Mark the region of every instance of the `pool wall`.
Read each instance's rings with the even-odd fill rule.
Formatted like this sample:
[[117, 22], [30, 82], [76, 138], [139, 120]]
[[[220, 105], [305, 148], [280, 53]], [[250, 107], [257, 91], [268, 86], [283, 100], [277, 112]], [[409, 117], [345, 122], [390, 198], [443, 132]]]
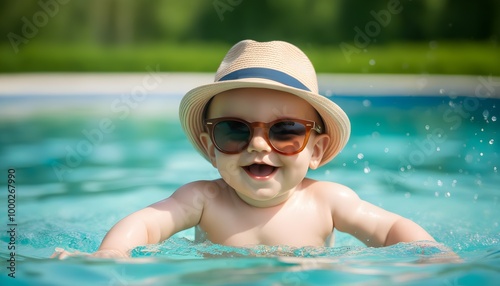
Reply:
[[[59, 95], [63, 96], [95, 94], [108, 95], [126, 94], [143, 89], [153, 95], [176, 95], [183, 94], [194, 87], [212, 82], [214, 74], [208, 73], [165, 73], [152, 69], [147, 73], [82, 73], [50, 73], [0, 74], [0, 95]], [[380, 96], [401, 95], [435, 95], [468, 96], [472, 94], [479, 97], [499, 97], [500, 77], [463, 75], [409, 75], [387, 74], [368, 75], [358, 74], [318, 74], [320, 92], [325, 95], [376, 95]]]

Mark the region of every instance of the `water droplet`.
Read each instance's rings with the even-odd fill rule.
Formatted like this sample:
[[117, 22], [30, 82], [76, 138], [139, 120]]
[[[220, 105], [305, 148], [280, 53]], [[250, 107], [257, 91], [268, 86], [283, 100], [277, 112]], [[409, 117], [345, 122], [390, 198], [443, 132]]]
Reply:
[[403, 168], [402, 166], [400, 169], [401, 172], [404, 172], [405, 170], [404, 166]]
[[496, 174], [497, 171], [497, 167], [495, 166], [494, 165], [493, 169]]
[[[389, 148], [385, 147], [387, 148], [384, 148], [384, 153], [388, 153], [389, 152]], [[490, 144], [492, 144], [491, 142]]]
[[480, 156], [483, 156], [485, 154], [482, 152], [480, 152]]
[[467, 163], [471, 163], [473, 160], [473, 156], [469, 154], [465, 156], [465, 160]]
[[368, 107], [371, 106], [371, 101], [367, 99], [364, 99], [362, 103], [364, 107]]
[[377, 121], [376, 126], [379, 127], [380, 125], [379, 121], [378, 123]]
[[445, 90], [441, 88], [439, 91], [440, 94], [444, 94], [445, 92]]
[[452, 195], [451, 194], [450, 192], [446, 192], [445, 195], [446, 198], [448, 198]]
[[478, 186], [482, 185], [482, 182], [479, 178], [477, 181], [476, 179], [476, 183]]
[[452, 182], [452, 187], [455, 187], [457, 182], [458, 181], [454, 179]]
[[365, 167], [363, 171], [364, 171], [365, 174], [367, 174], [371, 172], [371, 169], [369, 167]]
[[405, 194], [405, 198], [410, 198], [411, 197], [411, 193], [407, 192]]
[[489, 111], [488, 110], [484, 110], [482, 114], [485, 119], [487, 119], [489, 115]]
[[438, 180], [437, 183], [438, 186], [441, 187], [443, 186], [443, 182], [440, 180]]
[[346, 167], [346, 163], [343, 163], [342, 166], [345, 167]]
[[425, 125], [425, 129], [428, 130], [430, 129], [430, 126], [429, 125]]
[[361, 160], [362, 159], [364, 158], [364, 155], [361, 153], [360, 152], [357, 156], [357, 158]]
[[490, 139], [492, 140], [489, 140], [489, 144], [492, 145], [494, 143], [494, 139]]
[[497, 119], [497, 117], [496, 116], [492, 116], [491, 119], [491, 121], [495, 122]]
[[373, 59], [370, 59], [369, 64], [372, 66], [374, 66], [376, 63], [377, 62]]
[[441, 150], [440, 147], [437, 147], [436, 150], [438, 152]]
[[439, 197], [439, 192], [436, 192], [434, 193], [435, 197]]

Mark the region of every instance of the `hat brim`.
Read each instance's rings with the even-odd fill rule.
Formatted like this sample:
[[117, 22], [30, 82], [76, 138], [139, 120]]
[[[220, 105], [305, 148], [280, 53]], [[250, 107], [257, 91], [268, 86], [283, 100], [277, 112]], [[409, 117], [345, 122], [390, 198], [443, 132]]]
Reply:
[[263, 88], [281, 91], [293, 94], [305, 100], [315, 108], [323, 120], [325, 132], [330, 138], [329, 144], [325, 150], [321, 162], [319, 166], [326, 164], [336, 156], [344, 147], [347, 143], [350, 135], [350, 122], [346, 114], [339, 106], [329, 99], [321, 95], [311, 92], [281, 84], [271, 80], [256, 78], [247, 78], [234, 80], [216, 82], [200, 86], [189, 91], [183, 98], [180, 104], [179, 113], [181, 125], [187, 136], [197, 151], [209, 161], [210, 159], [200, 140], [200, 134], [205, 131], [203, 124], [206, 105], [212, 97], [224, 91], [241, 88]]

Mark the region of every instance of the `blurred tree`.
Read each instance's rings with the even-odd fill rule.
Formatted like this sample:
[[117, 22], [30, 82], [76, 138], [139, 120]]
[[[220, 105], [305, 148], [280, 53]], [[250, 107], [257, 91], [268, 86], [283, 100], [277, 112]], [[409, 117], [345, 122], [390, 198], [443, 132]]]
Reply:
[[24, 23], [23, 17], [30, 21], [31, 21], [31, 17], [39, 8], [36, 2], [32, 1], [27, 2], [19, 1], [0, 1], [0, 32], [2, 36], [0, 41], [9, 41], [5, 35], [11, 32], [17, 32], [21, 30]]
[[330, 45], [345, 41], [352, 41], [357, 32], [355, 28], [365, 30], [367, 25], [376, 20], [374, 15], [387, 10], [389, 5], [402, 5], [402, 12], [396, 15], [391, 15], [390, 22], [377, 32], [376, 41], [380, 43], [391, 41], [422, 41], [444, 39], [462, 39], [483, 41], [500, 37], [500, 1], [494, 0], [471, 1], [467, 0], [325, 0], [207, 0], [72, 0], [62, 4], [55, 0], [0, 1], [0, 42], [9, 43], [8, 33], [14, 33], [21, 36], [28, 22], [33, 23], [35, 15], [39, 16], [46, 12], [44, 6], [57, 4], [57, 14], [48, 16], [48, 20], [36, 33], [36, 42], [76, 42], [88, 45], [119, 45], [187, 41], [203, 41], [232, 43], [245, 38], [260, 40], [279, 39], [314, 45]]
[[156, 39], [160, 41], [169, 41], [171, 42], [178, 41], [195, 40], [190, 34], [190, 31], [202, 12], [208, 10], [213, 11], [212, 2], [208, 1], [192, 0], [186, 0], [182, 1], [174, 0], [168, 0], [166, 1], [159, 1], [157, 6], [155, 7], [155, 13], [153, 17], [155, 21], [161, 28], [161, 37]]
[[[393, 34], [390, 36], [393, 38], [398, 38], [404, 41], [420, 41], [428, 39], [428, 35], [426, 34], [425, 25], [431, 16], [428, 14], [426, 4], [428, 4], [424, 1], [406, 1], [401, 4], [403, 11], [399, 14], [395, 21], [399, 21], [398, 29], [394, 29]], [[432, 0], [435, 2], [439, 2], [441, 0]]]
[[465, 0], [440, 0], [445, 2], [440, 11], [436, 28], [438, 38], [449, 39], [485, 40], [492, 36], [495, 30], [495, 17], [498, 18], [498, 11], [495, 6], [498, 1], [494, 0], [471, 1]]

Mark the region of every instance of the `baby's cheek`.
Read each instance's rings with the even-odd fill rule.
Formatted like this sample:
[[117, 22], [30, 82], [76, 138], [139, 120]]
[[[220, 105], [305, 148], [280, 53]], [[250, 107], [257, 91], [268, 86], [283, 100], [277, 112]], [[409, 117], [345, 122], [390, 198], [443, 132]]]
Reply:
[[284, 165], [283, 166], [284, 176], [285, 176], [287, 180], [300, 181], [305, 177], [309, 168], [309, 161], [307, 160], [303, 160], [304, 158], [299, 157], [294, 159], [290, 158], [287, 158], [287, 160], [283, 160]]
[[232, 177], [237, 176], [238, 176], [240, 172], [239, 167], [236, 163], [235, 161], [224, 161], [222, 160], [217, 162], [217, 167], [220, 174], [224, 180], [225, 180], [228, 184]]

